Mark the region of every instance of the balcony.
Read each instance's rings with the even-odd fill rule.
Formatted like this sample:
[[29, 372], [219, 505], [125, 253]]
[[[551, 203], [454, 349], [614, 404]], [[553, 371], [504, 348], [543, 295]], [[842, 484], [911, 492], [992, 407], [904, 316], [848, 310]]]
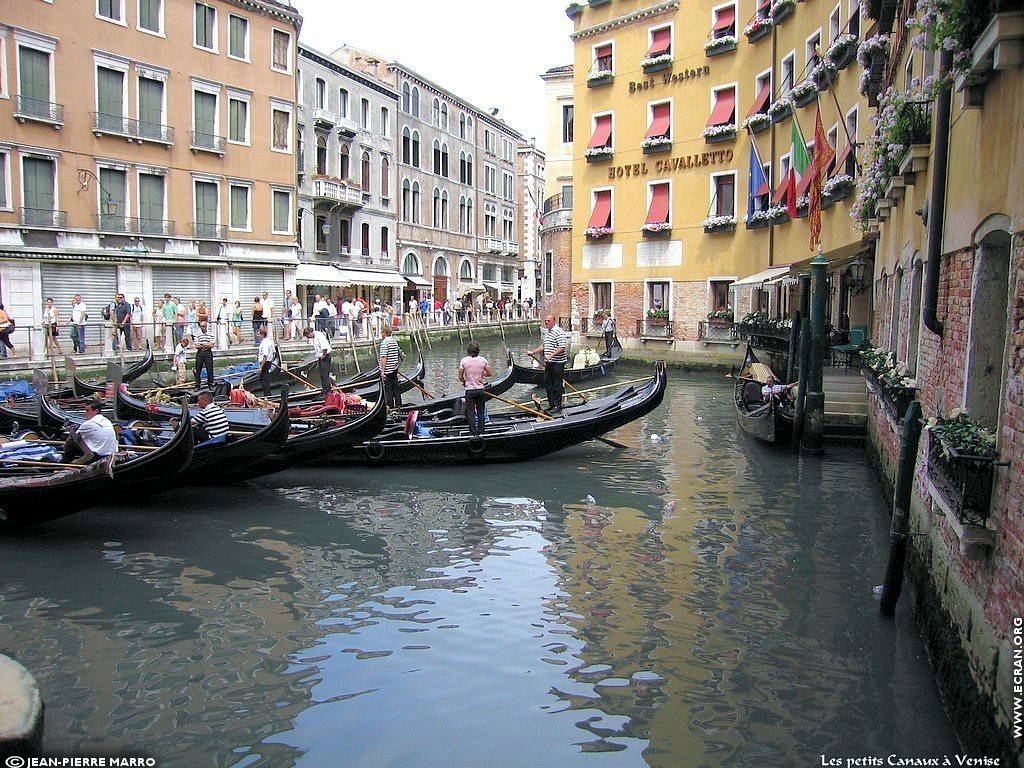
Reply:
[[129, 129], [128, 123], [133, 121], [128, 120], [122, 115], [97, 112], [93, 112], [93, 133], [98, 137], [105, 134], [120, 136], [131, 138], [132, 134]]
[[737, 326], [734, 322], [727, 320], [709, 320], [698, 322], [698, 340], [702, 342], [706, 345], [710, 343], [726, 343], [735, 346], [738, 342], [738, 333]]
[[200, 240], [224, 240], [226, 237], [226, 226], [217, 224], [193, 222], [193, 238]]
[[484, 243], [484, 249], [486, 252], [497, 253], [501, 253], [503, 249], [503, 241], [495, 238], [485, 238]]
[[64, 105], [22, 96], [16, 96], [14, 117], [21, 122], [25, 122], [29, 120], [47, 123], [59, 130], [64, 125]]
[[59, 210], [40, 209], [28, 208], [20, 208], [20, 222], [23, 227], [46, 228], [67, 228], [67, 212]]
[[93, 112], [93, 133], [98, 137], [105, 134], [125, 137], [130, 140], [149, 141], [170, 145], [174, 143], [174, 129], [166, 125], [127, 118], [123, 116], [103, 113]]
[[313, 179], [313, 197], [315, 202], [325, 201], [330, 203], [353, 207], [363, 207], [363, 191], [358, 187], [350, 186], [337, 180], [321, 177]]
[[175, 235], [176, 226], [174, 221], [160, 219], [144, 218], [136, 218], [137, 225], [136, 232], [141, 235], [150, 236], [171, 237]]
[[518, 255], [520, 251], [520, 246], [518, 242], [514, 241], [504, 241], [503, 243], [502, 252], [511, 255]]
[[337, 117], [335, 125], [340, 136], [354, 137], [358, 131], [358, 124], [353, 120], [347, 117]]
[[96, 227], [98, 231], [106, 233], [129, 234], [134, 232], [136, 225], [136, 220], [120, 214], [96, 214]]
[[220, 155], [225, 155], [226, 140], [225, 137], [192, 130], [190, 133], [190, 148], [193, 152], [200, 151], [210, 152]]
[[671, 342], [674, 340], [674, 321], [661, 318], [648, 318], [636, 320], [636, 332], [638, 337], [642, 340], [663, 340]]
[[134, 131], [133, 135], [140, 141], [148, 141], [170, 145], [174, 143], [175, 137], [175, 131], [173, 127], [159, 123], [137, 120], [128, 121], [133, 124]]
[[324, 108], [314, 108], [310, 111], [313, 122], [316, 127], [324, 127], [329, 129], [335, 127], [336, 117], [334, 113]]

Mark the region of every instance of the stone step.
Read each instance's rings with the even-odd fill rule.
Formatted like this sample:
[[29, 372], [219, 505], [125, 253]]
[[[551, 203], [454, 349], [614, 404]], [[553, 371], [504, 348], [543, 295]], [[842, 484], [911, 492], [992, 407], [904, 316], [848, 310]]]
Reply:
[[858, 414], [866, 416], [868, 411], [866, 403], [854, 403], [830, 402], [826, 400], [825, 412], [826, 418], [831, 414]]
[[867, 414], [845, 413], [836, 413], [826, 412], [824, 420], [826, 433], [831, 428], [866, 428], [867, 422]]

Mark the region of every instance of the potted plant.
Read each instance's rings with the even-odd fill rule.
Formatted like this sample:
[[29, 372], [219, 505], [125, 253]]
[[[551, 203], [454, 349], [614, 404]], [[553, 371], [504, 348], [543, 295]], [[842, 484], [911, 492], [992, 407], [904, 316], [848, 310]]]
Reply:
[[817, 99], [818, 90], [814, 82], [808, 78], [793, 87], [789, 93], [789, 97], [792, 101], [794, 107], [800, 108], [809, 104]]
[[835, 82], [838, 76], [838, 70], [827, 57], [823, 57], [821, 61], [812, 68], [808, 74], [807, 79], [813, 82], [818, 90], [824, 92]]
[[664, 53], [656, 56], [644, 58], [641, 63], [642, 69], [645, 74], [650, 74], [670, 68], [673, 62], [673, 56], [669, 53]]
[[788, 95], [784, 95], [773, 101], [768, 108], [767, 113], [773, 123], [778, 123], [792, 114], [793, 103], [791, 99]]
[[795, 10], [796, 4], [796, 0], [776, 0], [772, 4], [770, 11], [770, 15], [773, 19], [773, 23], [777, 25], [790, 16]]
[[772, 121], [770, 115], [764, 112], [759, 112], [745, 118], [740, 127], [746, 129], [753, 133], [758, 133], [770, 127]]
[[606, 309], [598, 309], [594, 311], [594, 319], [595, 323], [599, 324], [603, 323], [604, 319], [611, 316], [610, 309], [604, 308]]
[[948, 418], [932, 418], [926, 428], [930, 433], [928, 461], [928, 474], [933, 483], [949, 501], [959, 521], [964, 524], [984, 526], [989, 512], [996, 462], [999, 458], [996, 448], [995, 436], [975, 422], [963, 411], [955, 409]]
[[715, 38], [705, 43], [704, 48], [706, 56], [710, 57], [736, 50], [737, 46], [737, 38], [733, 35], [723, 35], [723, 36]]
[[705, 233], [733, 232], [735, 230], [736, 222], [735, 216], [719, 215], [721, 216], [713, 216], [706, 219], [701, 223]]
[[611, 159], [613, 157], [614, 151], [612, 147], [608, 146], [602, 147], [592, 147], [585, 150], [584, 155], [585, 158], [588, 163], [593, 163], [600, 162]]
[[777, 204], [769, 207], [765, 212], [768, 221], [772, 224], [780, 224], [789, 221], [790, 219], [787, 207], [784, 205]]
[[644, 154], [653, 154], [663, 152], [670, 151], [672, 146], [672, 139], [668, 136], [658, 136], [656, 137], [645, 137], [641, 142], [641, 147]]
[[768, 226], [770, 222], [766, 209], [759, 211], [754, 211], [752, 215], [744, 215], [743, 219], [747, 229], [755, 229], [764, 228]]
[[584, 6], [576, 2], [573, 2], [566, 8], [565, 13], [570, 19], [574, 19], [582, 13]]
[[748, 25], [744, 29], [744, 35], [748, 38], [748, 42], [754, 42], [766, 36], [770, 31], [773, 24], [773, 19], [769, 16], [762, 17], [758, 16]]
[[838, 70], [842, 70], [852, 62], [856, 56], [858, 45], [858, 38], [854, 35], [845, 33], [838, 36], [825, 53], [825, 58]]
[[729, 141], [736, 138], [737, 130], [735, 123], [727, 123], [719, 125], [709, 126], [704, 128], [701, 134], [707, 143], [715, 143]]
[[612, 71], [607, 69], [599, 69], [589, 73], [587, 77], [587, 84], [588, 88], [600, 87], [612, 83], [614, 75]]
[[671, 233], [671, 226], [669, 222], [654, 222], [650, 223], [645, 223], [642, 227], [641, 232], [643, 237], [648, 238], [668, 237]]
[[731, 309], [720, 309], [708, 313], [707, 317], [711, 326], [716, 327], [728, 327], [733, 323], [734, 315]]
[[853, 177], [843, 172], [832, 177], [825, 182], [822, 188], [822, 195], [823, 201], [832, 204], [847, 197], [854, 191], [856, 184]]
[[614, 233], [614, 229], [610, 227], [588, 227], [584, 233], [585, 237], [589, 240], [601, 240], [609, 238]]
[[648, 324], [651, 326], [665, 326], [669, 318], [669, 311], [664, 309], [652, 309], [647, 311]]

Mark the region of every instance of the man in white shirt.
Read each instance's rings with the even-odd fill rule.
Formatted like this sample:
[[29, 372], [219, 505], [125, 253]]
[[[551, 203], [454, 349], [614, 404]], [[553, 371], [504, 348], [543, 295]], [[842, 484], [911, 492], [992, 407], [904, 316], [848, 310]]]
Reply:
[[232, 308], [228, 298], [222, 298], [221, 304], [217, 308], [215, 315], [216, 335], [218, 348], [222, 349], [230, 346], [229, 332], [232, 312]]
[[132, 347], [135, 349], [143, 349], [143, 342], [144, 324], [146, 319], [144, 307], [139, 296], [134, 298], [130, 313], [131, 318], [130, 322], [131, 328]]
[[315, 330], [326, 331], [327, 318], [329, 315], [328, 304], [322, 295], [316, 295], [312, 310], [312, 315], [315, 321]]
[[117, 437], [110, 421], [101, 412], [102, 404], [100, 400], [94, 399], [86, 403], [85, 410], [86, 419], [69, 437], [65, 446], [66, 449], [75, 446], [84, 454], [69, 463], [85, 465], [108, 457], [117, 452]]
[[258, 332], [258, 336], [260, 340], [258, 351], [259, 377], [260, 383], [264, 394], [268, 396], [271, 394], [270, 378], [271, 370], [276, 360], [276, 351], [273, 340], [268, 335], [266, 326], [261, 326]]
[[308, 327], [303, 330], [304, 337], [310, 341], [313, 351], [318, 357], [318, 368], [320, 377], [322, 397], [325, 399], [331, 388], [332, 363], [331, 358], [331, 343], [324, 332]]
[[77, 353], [85, 353], [86, 338], [87, 307], [80, 294], [74, 296], [72, 311], [69, 323], [72, 327], [71, 329], [74, 351]]
[[300, 336], [304, 325], [304, 321], [302, 305], [296, 297], [292, 297], [291, 302], [291, 336], [296, 339]]
[[329, 339], [333, 339], [336, 329], [337, 308], [333, 302], [327, 302], [328, 316], [327, 322], [325, 330]]
[[267, 291], [263, 291], [261, 303], [263, 307], [263, 318], [269, 321], [276, 317], [274, 301]]

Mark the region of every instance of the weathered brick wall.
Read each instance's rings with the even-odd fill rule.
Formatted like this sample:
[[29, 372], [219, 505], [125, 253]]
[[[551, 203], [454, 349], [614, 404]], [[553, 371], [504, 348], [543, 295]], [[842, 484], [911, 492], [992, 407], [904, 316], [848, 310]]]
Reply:
[[541, 239], [542, 262], [539, 266], [542, 275], [544, 254], [551, 250], [553, 257], [553, 292], [549, 296], [541, 291], [540, 295], [542, 312], [550, 313], [557, 317], [569, 317], [571, 308], [572, 280], [572, 271], [571, 228], [554, 228], [543, 233]]
[[[672, 288], [672, 314], [674, 338], [678, 340], [692, 340], [697, 338], [698, 323], [707, 319], [709, 294], [706, 282], [674, 282]], [[622, 338], [637, 338], [637, 322], [646, 319], [644, 299], [644, 282], [616, 281], [614, 285], [614, 312], [618, 335]], [[581, 317], [591, 317], [596, 308], [589, 305], [589, 287], [587, 283], [577, 282], [572, 285], [572, 294], [576, 299]]]

